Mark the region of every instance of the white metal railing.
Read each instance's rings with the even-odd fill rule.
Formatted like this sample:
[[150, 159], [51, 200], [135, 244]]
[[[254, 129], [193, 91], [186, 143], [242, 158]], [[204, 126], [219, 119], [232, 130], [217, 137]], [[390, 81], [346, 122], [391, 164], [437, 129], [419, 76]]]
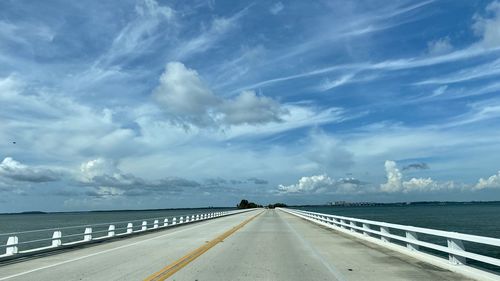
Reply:
[[[368, 240], [379, 240], [383, 246], [385, 243], [396, 246], [401, 246], [393, 242], [398, 241], [403, 243], [409, 251], [422, 253], [418, 247], [423, 247], [447, 254], [450, 265], [466, 265], [466, 259], [473, 260], [500, 267], [500, 258], [488, 256], [467, 251], [464, 246], [464, 241], [492, 246], [495, 247], [500, 247], [500, 239], [438, 230], [375, 221], [327, 214], [294, 209], [280, 208], [278, 209], [328, 227], [337, 229], [343, 232]], [[425, 241], [419, 240], [419, 234], [434, 236], [446, 239], [447, 245], [445, 246]], [[404, 236], [395, 234], [394, 232], [404, 233]]]
[[[0, 255], [0, 261], [8, 259], [60, 249], [66, 247], [90, 243], [118, 237], [130, 235], [152, 231], [174, 226], [226, 216], [248, 211], [249, 210], [234, 210], [230, 211], [223, 211], [207, 213], [187, 214], [161, 218], [152, 218], [139, 220], [123, 221], [116, 222], [53, 228], [6, 233], [0, 233], [0, 238], [7, 237], [7, 243], [0, 246], [0, 251], [5, 248], [5, 253]], [[23, 241], [19, 240], [22, 234], [45, 233], [52, 232], [52, 237], [47, 237], [36, 239]], [[48, 243], [48, 246], [39, 247], [20, 250], [20, 246], [31, 245], [38, 245], [41, 243]], [[84, 231], [82, 232], [64, 235], [62, 234], [66, 231], [71, 232], [70, 229], [79, 229]], [[73, 239], [80, 238], [79, 240], [63, 243], [63, 240]], [[96, 231], [95, 228], [104, 228], [106, 229]], [[118, 225], [123, 225], [123, 227], [115, 227]], [[141, 222], [138, 224], [134, 224], [134, 222]]]

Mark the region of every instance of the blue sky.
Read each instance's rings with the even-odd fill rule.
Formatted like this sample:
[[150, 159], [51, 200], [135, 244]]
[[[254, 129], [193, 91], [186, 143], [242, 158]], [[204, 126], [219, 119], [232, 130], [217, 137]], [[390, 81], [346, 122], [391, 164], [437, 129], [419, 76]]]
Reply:
[[48, 210], [126, 209], [233, 205], [243, 198], [263, 203], [313, 204], [339, 200], [384, 202], [430, 200], [500, 200], [500, 1], [310, 1], [182, 1], [138, 0], [133, 1], [1, 1], [0, 6], [0, 212]]

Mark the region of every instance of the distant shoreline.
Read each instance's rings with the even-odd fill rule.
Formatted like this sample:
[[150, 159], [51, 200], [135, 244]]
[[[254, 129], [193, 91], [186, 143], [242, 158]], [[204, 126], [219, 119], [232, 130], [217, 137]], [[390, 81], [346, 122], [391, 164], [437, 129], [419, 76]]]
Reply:
[[331, 204], [309, 205], [291, 205], [288, 207], [362, 207], [385, 206], [410, 206], [441, 205], [469, 205], [476, 204], [485, 205], [496, 204], [500, 204], [500, 201], [426, 201], [404, 202], [383, 203], [373, 202], [345, 202], [336, 202]]
[[0, 213], [0, 215], [9, 215], [32, 214], [54, 214], [77, 213], [91, 213], [114, 212], [142, 212], [161, 211], [182, 210], [186, 210], [209, 209], [236, 209], [236, 207], [215, 207], [212, 206], [208, 207], [204, 207], [182, 208], [172, 208], [150, 209], [131, 209], [109, 210], [100, 210], [78, 211], [56, 211], [52, 212], [38, 211], [28, 211], [8, 213]]

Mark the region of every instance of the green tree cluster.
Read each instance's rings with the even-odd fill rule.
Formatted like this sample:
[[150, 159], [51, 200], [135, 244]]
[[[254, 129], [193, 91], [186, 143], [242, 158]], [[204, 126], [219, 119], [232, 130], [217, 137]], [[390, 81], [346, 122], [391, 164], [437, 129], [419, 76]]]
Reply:
[[283, 203], [276, 203], [274, 204], [270, 204], [267, 206], [269, 209], [273, 209], [277, 207], [287, 207], [287, 205]]
[[238, 205], [237, 203], [237, 208], [240, 209], [258, 208], [260, 208], [263, 206], [252, 202], [247, 201], [249, 200], [243, 199]]

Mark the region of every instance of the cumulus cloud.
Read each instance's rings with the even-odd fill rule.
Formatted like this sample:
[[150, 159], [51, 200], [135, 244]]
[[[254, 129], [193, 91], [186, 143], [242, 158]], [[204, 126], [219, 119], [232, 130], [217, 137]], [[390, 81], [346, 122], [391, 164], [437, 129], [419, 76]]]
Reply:
[[235, 125], [246, 124], [263, 124], [271, 122], [282, 122], [282, 116], [288, 113], [287, 109], [283, 108], [279, 103], [269, 97], [259, 96], [253, 91], [243, 91], [241, 94], [232, 99], [224, 100], [220, 106], [220, 111], [223, 115], [222, 120], [225, 124]]
[[479, 189], [492, 188], [500, 188], [500, 171], [498, 171], [498, 173], [487, 178], [486, 179], [480, 178], [476, 185], [473, 187], [476, 189], [481, 190]]
[[164, 110], [179, 122], [183, 123], [185, 122], [194, 124], [198, 126], [207, 126], [214, 123], [213, 116], [215, 109], [222, 101], [216, 96], [215, 96], [205, 83], [201, 79], [198, 73], [194, 70], [186, 68], [181, 62], [171, 62], [167, 64], [165, 71], [160, 78], [160, 84], [154, 92], [155, 99], [162, 105]]
[[474, 32], [481, 40], [479, 44], [483, 46], [488, 48], [492, 48], [500, 46], [500, 1], [492, 1], [486, 8], [485, 14], [483, 15], [476, 14], [473, 19], [474, 21], [472, 28]]
[[282, 116], [289, 112], [276, 101], [268, 97], [258, 95], [253, 91], [244, 91], [234, 98], [228, 99], [219, 98], [210, 89], [195, 70], [187, 68], [185, 65], [179, 62], [169, 62], [166, 67], [165, 72], [161, 75], [160, 84], [154, 91], [154, 97], [162, 106], [165, 111], [176, 123], [184, 125], [194, 125], [200, 127], [209, 127], [226, 126], [246, 124], [255, 125], [282, 121]]
[[279, 185], [278, 190], [283, 193], [354, 193], [359, 192], [359, 188], [362, 183], [354, 178], [342, 179], [336, 180], [331, 178], [325, 174], [320, 174], [322, 175], [304, 176], [299, 179], [298, 183], [290, 185]]
[[60, 179], [60, 175], [54, 171], [49, 169], [33, 167], [28, 166], [21, 163], [17, 161], [10, 157], [6, 157], [0, 164], [0, 176], [6, 177], [16, 181], [29, 182], [38, 183], [43, 182], [47, 182], [56, 181]]
[[[415, 191], [435, 191], [447, 189], [451, 189], [456, 188], [455, 182], [446, 182], [440, 183], [436, 182], [431, 178], [412, 178], [406, 181], [403, 180], [403, 175], [397, 167], [396, 162], [389, 160], [385, 160], [385, 168], [386, 172], [387, 182], [380, 185], [380, 191], [391, 193], [396, 192], [403, 192], [405, 193]], [[420, 167], [423, 165], [416, 165]]]
[[381, 185], [381, 190], [387, 192], [393, 192], [400, 191], [402, 187], [402, 178], [403, 178], [402, 174], [397, 167], [395, 162], [393, 161], [387, 160], [384, 165], [385, 167], [387, 182]]

